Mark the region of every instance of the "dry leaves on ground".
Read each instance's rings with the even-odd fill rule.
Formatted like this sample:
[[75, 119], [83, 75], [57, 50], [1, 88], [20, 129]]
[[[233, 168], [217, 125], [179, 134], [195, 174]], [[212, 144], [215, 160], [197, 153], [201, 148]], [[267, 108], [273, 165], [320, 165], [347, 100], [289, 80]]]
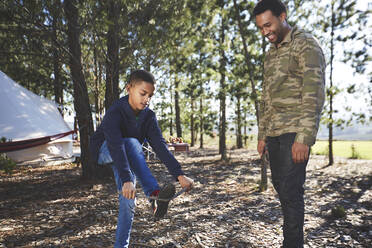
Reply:
[[[241, 149], [229, 151], [227, 163], [221, 161], [216, 149], [195, 149], [187, 154], [181, 153], [177, 155], [186, 173], [195, 179], [195, 186], [191, 193], [182, 195], [172, 201], [167, 217], [154, 223], [146, 198], [138, 185], [137, 204], [130, 247], [280, 247], [282, 240], [282, 219], [280, 205], [272, 186], [264, 193], [257, 192], [260, 178], [260, 166], [257, 154], [253, 151]], [[113, 247], [117, 213], [117, 197], [114, 184], [111, 179], [94, 182], [84, 182], [80, 180], [81, 169], [72, 163], [58, 166], [20, 166], [13, 176], [0, 175], [0, 247]], [[306, 189], [305, 242], [307, 247], [368, 247], [372, 242], [372, 202], [372, 192], [371, 187], [372, 161], [337, 159], [335, 165], [327, 167], [323, 156], [313, 156], [308, 166]], [[173, 179], [167, 175], [165, 166], [152, 161], [149, 166], [161, 184]], [[331, 216], [332, 209], [340, 206], [344, 208], [347, 217], [337, 219]]]

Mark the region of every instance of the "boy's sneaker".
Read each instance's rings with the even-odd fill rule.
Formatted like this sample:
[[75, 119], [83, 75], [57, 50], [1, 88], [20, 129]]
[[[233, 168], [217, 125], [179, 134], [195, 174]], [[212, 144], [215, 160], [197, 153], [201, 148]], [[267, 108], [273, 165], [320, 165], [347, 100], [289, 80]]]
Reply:
[[152, 201], [152, 206], [155, 219], [156, 218], [162, 218], [167, 212], [168, 206], [170, 201], [173, 197], [175, 194], [176, 190], [174, 185], [172, 184], [166, 184], [159, 192], [156, 199]]

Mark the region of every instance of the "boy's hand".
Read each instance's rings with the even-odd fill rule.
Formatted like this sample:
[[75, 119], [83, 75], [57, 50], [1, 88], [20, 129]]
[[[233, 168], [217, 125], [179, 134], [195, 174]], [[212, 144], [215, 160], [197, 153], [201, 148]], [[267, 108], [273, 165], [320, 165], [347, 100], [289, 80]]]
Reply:
[[129, 181], [130, 182], [125, 182], [122, 187], [122, 193], [125, 198], [130, 199], [134, 199], [135, 197], [136, 190], [134, 186], [133, 182]]
[[182, 188], [186, 188], [186, 191], [192, 190], [191, 189], [194, 182], [192, 179], [186, 176], [182, 175], [179, 175], [181, 176], [177, 176], [179, 177], [177, 178]]

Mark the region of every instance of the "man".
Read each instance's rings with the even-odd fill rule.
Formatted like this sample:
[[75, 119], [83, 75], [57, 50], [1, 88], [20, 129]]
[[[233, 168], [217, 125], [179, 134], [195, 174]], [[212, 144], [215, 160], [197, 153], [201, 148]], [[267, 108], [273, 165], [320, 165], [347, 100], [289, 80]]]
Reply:
[[283, 232], [284, 236], [283, 247], [303, 247], [304, 201], [303, 197], [304, 191], [303, 187], [310, 150], [315, 141], [322, 109], [324, 104], [325, 62], [322, 50], [312, 35], [296, 27], [292, 27], [286, 22], [287, 15], [286, 8], [283, 3], [278, 0], [261, 0], [256, 5], [253, 13], [256, 18], [256, 24], [263, 35], [268, 39], [271, 44], [270, 50], [265, 54], [263, 92], [259, 112], [258, 151], [261, 156], [265, 151], [265, 145], [268, 149], [273, 185], [278, 193], [281, 204], [284, 219]]

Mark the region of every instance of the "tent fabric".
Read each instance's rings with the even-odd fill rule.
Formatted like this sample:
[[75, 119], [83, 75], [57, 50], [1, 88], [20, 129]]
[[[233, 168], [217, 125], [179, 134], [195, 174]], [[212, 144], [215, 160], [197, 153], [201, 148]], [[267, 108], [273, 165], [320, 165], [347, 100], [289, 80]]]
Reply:
[[[24, 88], [12, 80], [0, 70], [0, 137], [4, 137], [12, 142], [20, 141], [24, 141], [32, 139], [40, 139], [72, 131], [68, 126], [59, 112], [57, 106], [54, 102], [39, 96]], [[56, 151], [56, 149], [49, 149], [48, 144], [40, 146], [36, 149], [32, 148], [34, 152], [30, 152], [25, 149], [18, 152], [9, 153], [14, 161], [22, 161], [26, 158], [21, 154], [28, 154], [27, 159], [35, 159], [43, 157], [43, 159], [50, 156], [72, 156], [72, 137], [66, 136], [58, 141], [59, 143], [64, 142], [71, 143], [66, 145], [59, 146], [58, 151], [51, 155], [50, 150]], [[44, 149], [49, 150], [44, 152], [38, 149]], [[33, 153], [36, 158], [31, 158]], [[46, 157], [42, 155], [47, 153]]]

